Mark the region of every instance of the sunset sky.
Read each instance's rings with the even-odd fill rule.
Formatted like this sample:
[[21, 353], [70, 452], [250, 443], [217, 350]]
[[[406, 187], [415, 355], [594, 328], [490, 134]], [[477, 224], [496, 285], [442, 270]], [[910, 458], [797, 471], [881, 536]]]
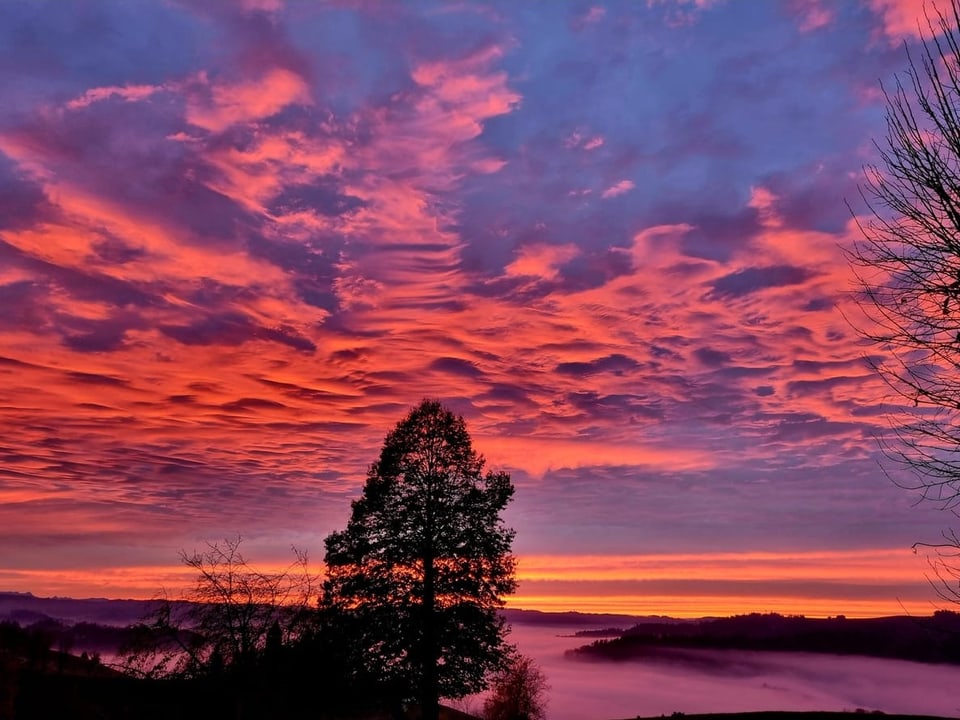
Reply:
[[931, 611], [936, 601], [912, 542], [937, 539], [952, 517], [896, 487], [881, 469], [873, 436], [887, 427], [888, 393], [867, 367], [864, 347], [850, 327], [852, 276], [842, 252], [858, 234], [846, 201], [861, 214], [858, 186], [884, 132], [883, 83], [906, 67], [904, 44], [915, 45], [921, 2], [650, 0], [646, 2], [161, 2], [22, 2], [0, 4], [0, 590], [77, 596], [147, 597], [183, 582], [176, 553], [239, 534], [255, 564], [285, 564], [291, 544], [308, 551], [319, 569], [325, 535], [342, 527], [386, 432], [424, 397], [438, 398], [464, 417], [490, 468], [509, 470], [518, 491], [506, 517], [515, 530], [521, 584], [513, 607], [701, 615], [754, 610], [857, 615]]

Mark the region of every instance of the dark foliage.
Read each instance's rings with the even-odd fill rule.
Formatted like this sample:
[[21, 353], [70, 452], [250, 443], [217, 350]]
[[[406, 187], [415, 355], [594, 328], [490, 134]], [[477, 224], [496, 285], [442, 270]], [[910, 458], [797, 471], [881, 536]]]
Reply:
[[[57, 635], [39, 627], [23, 628], [12, 622], [0, 622], [0, 720], [26, 720], [56, 718], [112, 720], [152, 718], [208, 720], [250, 718], [299, 717], [308, 709], [309, 716], [319, 718], [386, 717], [389, 709], [382, 686], [373, 680], [363, 684], [342, 662], [348, 651], [343, 634], [325, 626], [317, 613], [308, 629], [293, 639], [284, 639], [273, 625], [264, 646], [242, 667], [210, 662], [204, 672], [187, 676], [130, 676], [104, 664], [96, 654], [71, 655], [55, 648], [81, 642], [70, 635], [78, 627], [79, 637], [90, 634], [90, 623], [71, 625], [48, 620], [43, 625], [56, 628]], [[109, 632], [118, 628], [100, 628]]]
[[353, 503], [351, 517], [345, 530], [331, 534], [326, 540], [325, 604], [359, 651], [351, 659], [360, 674], [380, 678], [398, 701], [419, 701], [425, 720], [435, 720], [439, 697], [461, 697], [483, 689], [489, 672], [500, 667], [506, 656], [501, 596], [514, 591], [514, 560], [510, 552], [514, 532], [503, 525], [500, 514], [512, 497], [513, 487], [506, 473], [484, 472], [484, 459], [474, 451], [464, 421], [435, 401], [423, 401], [386, 436], [379, 460], [370, 467], [362, 496]]

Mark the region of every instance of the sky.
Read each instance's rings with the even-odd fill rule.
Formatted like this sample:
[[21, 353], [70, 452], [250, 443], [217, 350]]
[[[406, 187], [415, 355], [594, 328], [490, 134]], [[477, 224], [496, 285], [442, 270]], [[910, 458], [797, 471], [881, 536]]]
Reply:
[[250, 561], [270, 568], [292, 560], [291, 545], [307, 551], [319, 570], [325, 535], [342, 528], [386, 433], [422, 398], [437, 398], [463, 417], [490, 469], [510, 471], [517, 492], [505, 518], [517, 531], [518, 607], [694, 615], [755, 611], [865, 615], [934, 610], [927, 560], [911, 543], [937, 540], [952, 517], [894, 485], [904, 471], [883, 461], [874, 438], [886, 430], [895, 401], [866, 364], [871, 352], [851, 326], [853, 276], [842, 252], [858, 237], [859, 189], [885, 130], [881, 86], [906, 68], [905, 46], [916, 48], [922, 3], [901, 1], [414, 2], [249, 0], [211, 3], [11, 0], [0, 5], [0, 551], [0, 589], [73, 596], [146, 597], [184, 585], [178, 552], [240, 535]]

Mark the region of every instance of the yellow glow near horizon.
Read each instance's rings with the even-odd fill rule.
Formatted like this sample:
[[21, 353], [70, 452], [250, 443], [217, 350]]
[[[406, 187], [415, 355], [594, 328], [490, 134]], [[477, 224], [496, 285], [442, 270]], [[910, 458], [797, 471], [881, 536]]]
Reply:
[[[700, 617], [762, 612], [824, 616], [842, 614], [853, 618], [910, 613], [927, 615], [939, 607], [925, 576], [929, 568], [924, 559], [908, 550], [880, 548], [854, 551], [785, 553], [765, 552], [691, 554], [520, 556], [517, 569], [518, 592], [507, 599], [507, 607], [546, 611]], [[164, 595], [178, 599], [197, 579], [191, 569], [178, 565], [111, 568], [0, 570], [0, 588], [48, 596], [148, 599]], [[288, 563], [252, 563], [256, 569], [277, 573], [290, 568]], [[715, 583], [729, 583], [721, 591]], [[654, 582], [645, 592], [643, 583]]]
[[521, 580], [578, 580], [591, 581], [677, 579], [771, 580], [830, 580], [882, 582], [922, 580], [924, 571], [929, 568], [923, 559], [908, 548], [843, 551], [715, 553], [711, 554], [685, 554], [525, 556], [518, 558], [517, 576]]
[[779, 596], [730, 597], [726, 596], [668, 596], [646, 595], [559, 596], [518, 594], [508, 599], [507, 608], [538, 610], [544, 612], [571, 612], [643, 616], [659, 615], [682, 619], [709, 617], [722, 617], [755, 613], [778, 613], [784, 615], [802, 615], [808, 617], [827, 617], [841, 615], [851, 618], [866, 618], [908, 614], [922, 616], [930, 615], [941, 607], [932, 601], [914, 601], [902, 603], [894, 599], [860, 600]]

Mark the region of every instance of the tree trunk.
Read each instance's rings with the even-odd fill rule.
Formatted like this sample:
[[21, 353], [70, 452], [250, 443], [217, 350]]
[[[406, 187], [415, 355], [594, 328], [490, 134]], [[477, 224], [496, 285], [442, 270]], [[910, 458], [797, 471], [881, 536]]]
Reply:
[[421, 685], [420, 699], [422, 720], [438, 720], [439, 711], [438, 660], [435, 620], [435, 571], [432, 554], [427, 552], [424, 558], [423, 620]]

